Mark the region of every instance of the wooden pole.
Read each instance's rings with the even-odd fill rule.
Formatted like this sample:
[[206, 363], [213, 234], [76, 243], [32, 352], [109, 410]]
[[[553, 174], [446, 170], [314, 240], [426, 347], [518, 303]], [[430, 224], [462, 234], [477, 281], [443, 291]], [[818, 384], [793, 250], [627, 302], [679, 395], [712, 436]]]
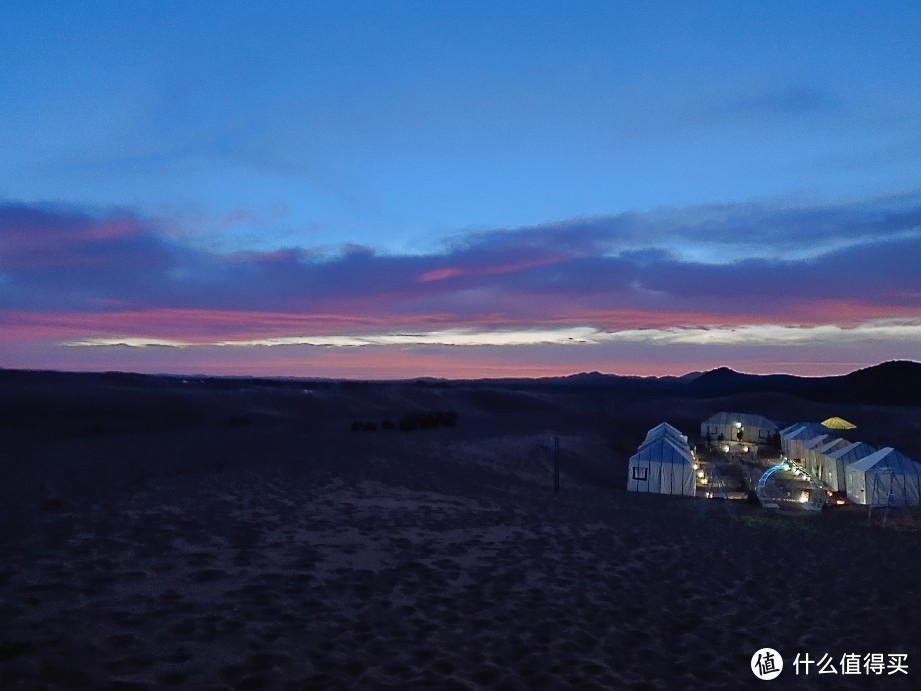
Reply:
[[554, 491], [557, 496], [560, 492], [560, 480], [559, 457], [559, 438], [555, 436], [551, 438], [553, 449], [554, 471]]

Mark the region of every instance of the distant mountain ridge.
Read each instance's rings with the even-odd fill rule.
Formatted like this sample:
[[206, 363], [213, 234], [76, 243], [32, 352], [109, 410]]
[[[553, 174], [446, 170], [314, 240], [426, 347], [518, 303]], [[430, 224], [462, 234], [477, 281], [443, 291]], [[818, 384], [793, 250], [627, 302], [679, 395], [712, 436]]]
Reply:
[[[758, 393], [779, 393], [815, 401], [845, 402], [887, 405], [921, 405], [921, 363], [913, 361], [889, 361], [842, 375], [819, 377], [805, 377], [787, 374], [746, 374], [724, 367], [704, 372], [693, 372], [680, 376], [650, 377], [629, 376], [592, 372], [536, 380], [551, 387], [611, 388], [623, 393], [634, 392], [639, 395], [671, 395], [695, 398], [709, 398]], [[524, 384], [535, 380], [510, 379], [503, 382], [513, 385]]]
[[83, 373], [0, 369], [0, 385], [30, 382], [48, 385], [64, 381], [84, 386], [103, 385], [150, 387], [167, 387], [189, 383], [208, 389], [224, 390], [245, 387], [300, 388], [309, 383], [321, 386], [367, 387], [408, 384], [424, 387], [445, 387], [453, 384], [476, 386], [488, 384], [509, 387], [541, 387], [549, 389], [615, 390], [620, 393], [643, 396], [665, 395], [698, 398], [726, 397], [740, 394], [779, 393], [814, 401], [861, 403], [883, 405], [921, 405], [921, 362], [903, 360], [886, 362], [842, 375], [811, 378], [785, 374], [762, 375], [741, 373], [724, 366], [705, 372], [693, 372], [680, 376], [649, 377], [608, 374], [595, 371], [564, 376], [535, 379], [517, 378], [466, 380], [415, 378], [397, 381], [343, 380], [317, 378], [184, 376], [178, 375], [149, 375], [115, 372]]
[[811, 400], [823, 400], [893, 405], [921, 405], [921, 363], [912, 361], [889, 361], [843, 375], [812, 378], [783, 374], [765, 375], [745, 374], [723, 367], [704, 373], [688, 382], [691, 395], [703, 397], [724, 396], [742, 393], [774, 392], [787, 394]]

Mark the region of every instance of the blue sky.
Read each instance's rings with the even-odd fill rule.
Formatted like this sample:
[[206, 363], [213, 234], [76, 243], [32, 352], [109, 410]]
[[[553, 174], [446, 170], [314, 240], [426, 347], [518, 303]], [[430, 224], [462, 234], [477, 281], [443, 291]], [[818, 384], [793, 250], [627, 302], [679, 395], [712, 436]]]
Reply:
[[[69, 229], [121, 219], [157, 247], [185, 259], [167, 275], [172, 280], [228, 261], [262, 263], [279, 251], [304, 270], [331, 264], [352, 268], [356, 251], [403, 268], [414, 256], [425, 279], [480, 275], [482, 296], [492, 295], [497, 270], [476, 263], [484, 246], [544, 266], [591, 245], [597, 257], [663, 258], [707, 267], [742, 262], [809, 261], [873, 241], [866, 228], [892, 242], [915, 238], [921, 159], [921, 10], [915, 3], [455, 2], [195, 2], [4, 2], [0, 7], [0, 202], [7, 207], [7, 251], [23, 247], [22, 209], [41, 214], [35, 244]], [[189, 295], [165, 306], [115, 272], [104, 299], [133, 309], [176, 308], [203, 296], [202, 277], [171, 289]], [[35, 282], [8, 268], [0, 274], [0, 306], [8, 326], [20, 323], [12, 313], [38, 301]], [[406, 318], [416, 328], [437, 311], [453, 329], [483, 328], [455, 305], [478, 294], [468, 285], [450, 301]], [[921, 317], [915, 283], [884, 305], [860, 310], [865, 319]], [[65, 364], [60, 340], [29, 347], [44, 354], [34, 362], [8, 348], [9, 364]], [[115, 233], [91, 232], [98, 257], [122, 257]], [[68, 336], [80, 342], [112, 336], [110, 320]], [[584, 348], [571, 367], [618, 366], [618, 356], [586, 357]], [[528, 329], [539, 330], [560, 316], [532, 313]], [[754, 322], [797, 327], [769, 309]], [[698, 305], [671, 325], [683, 329], [701, 319]], [[610, 321], [587, 313], [578, 326], [609, 329]], [[356, 311], [371, 329], [374, 294]], [[906, 350], [881, 346], [855, 363]], [[160, 334], [123, 332], [117, 337], [156, 340]], [[724, 348], [705, 361], [719, 363], [734, 356]], [[617, 227], [618, 243], [595, 241]], [[292, 291], [277, 273], [278, 296]], [[327, 280], [355, 280], [350, 269]], [[842, 319], [828, 314], [825, 325], [841, 326]], [[621, 297], [596, 308], [617, 310]], [[505, 322], [520, 326], [509, 306]], [[295, 299], [286, 309], [309, 310]], [[892, 229], [887, 214], [902, 218]]]

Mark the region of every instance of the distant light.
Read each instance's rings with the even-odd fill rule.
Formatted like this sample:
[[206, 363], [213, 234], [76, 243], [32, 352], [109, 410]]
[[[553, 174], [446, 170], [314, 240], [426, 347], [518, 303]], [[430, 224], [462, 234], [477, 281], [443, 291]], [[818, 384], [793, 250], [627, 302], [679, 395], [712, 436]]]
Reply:
[[724, 453], [728, 453], [730, 449], [731, 448], [727, 445], [722, 446], [722, 450]]
[[698, 478], [703, 479], [705, 475], [704, 470], [702, 469], [698, 469], [697, 472], [697, 476]]
[[805, 503], [809, 501], [809, 492], [807, 491], [803, 491], [800, 496], [799, 501], [801, 503]]
[[740, 422], [735, 422], [734, 424], [737, 429], [741, 429], [742, 427], [742, 423]]
[[747, 446], [743, 446], [742, 449], [743, 452], [748, 453], [749, 451], [749, 447]]

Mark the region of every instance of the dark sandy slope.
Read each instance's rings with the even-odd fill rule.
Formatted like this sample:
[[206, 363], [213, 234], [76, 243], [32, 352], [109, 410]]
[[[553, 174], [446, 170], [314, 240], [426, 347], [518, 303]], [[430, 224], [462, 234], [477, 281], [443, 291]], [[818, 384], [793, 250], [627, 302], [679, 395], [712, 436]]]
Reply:
[[[763, 645], [778, 649], [787, 659], [782, 688], [917, 688], [921, 672], [920, 547], [915, 515], [895, 515], [884, 530], [858, 510], [831, 511], [812, 518], [782, 518], [739, 505], [730, 512], [716, 502], [629, 495], [625, 490], [626, 460], [649, 426], [665, 419], [692, 434], [705, 416], [724, 409], [765, 414], [781, 422], [841, 415], [856, 422], [867, 441], [887, 440], [918, 457], [918, 407], [809, 399], [786, 391], [728, 392], [708, 397], [659, 387], [620, 389], [609, 382], [402, 384], [202, 382], [166, 378], [4, 374], [0, 396], [0, 472], [0, 688], [614, 688], [760, 688], [749, 668], [750, 656]], [[796, 653], [839, 658], [845, 653], [907, 653], [910, 675], [795, 677], [790, 663]], [[434, 410], [458, 413], [455, 427], [408, 431], [381, 429], [382, 422]], [[553, 496], [549, 436], [561, 439], [562, 493]], [[375, 422], [376, 431], [351, 432], [353, 422]]]

